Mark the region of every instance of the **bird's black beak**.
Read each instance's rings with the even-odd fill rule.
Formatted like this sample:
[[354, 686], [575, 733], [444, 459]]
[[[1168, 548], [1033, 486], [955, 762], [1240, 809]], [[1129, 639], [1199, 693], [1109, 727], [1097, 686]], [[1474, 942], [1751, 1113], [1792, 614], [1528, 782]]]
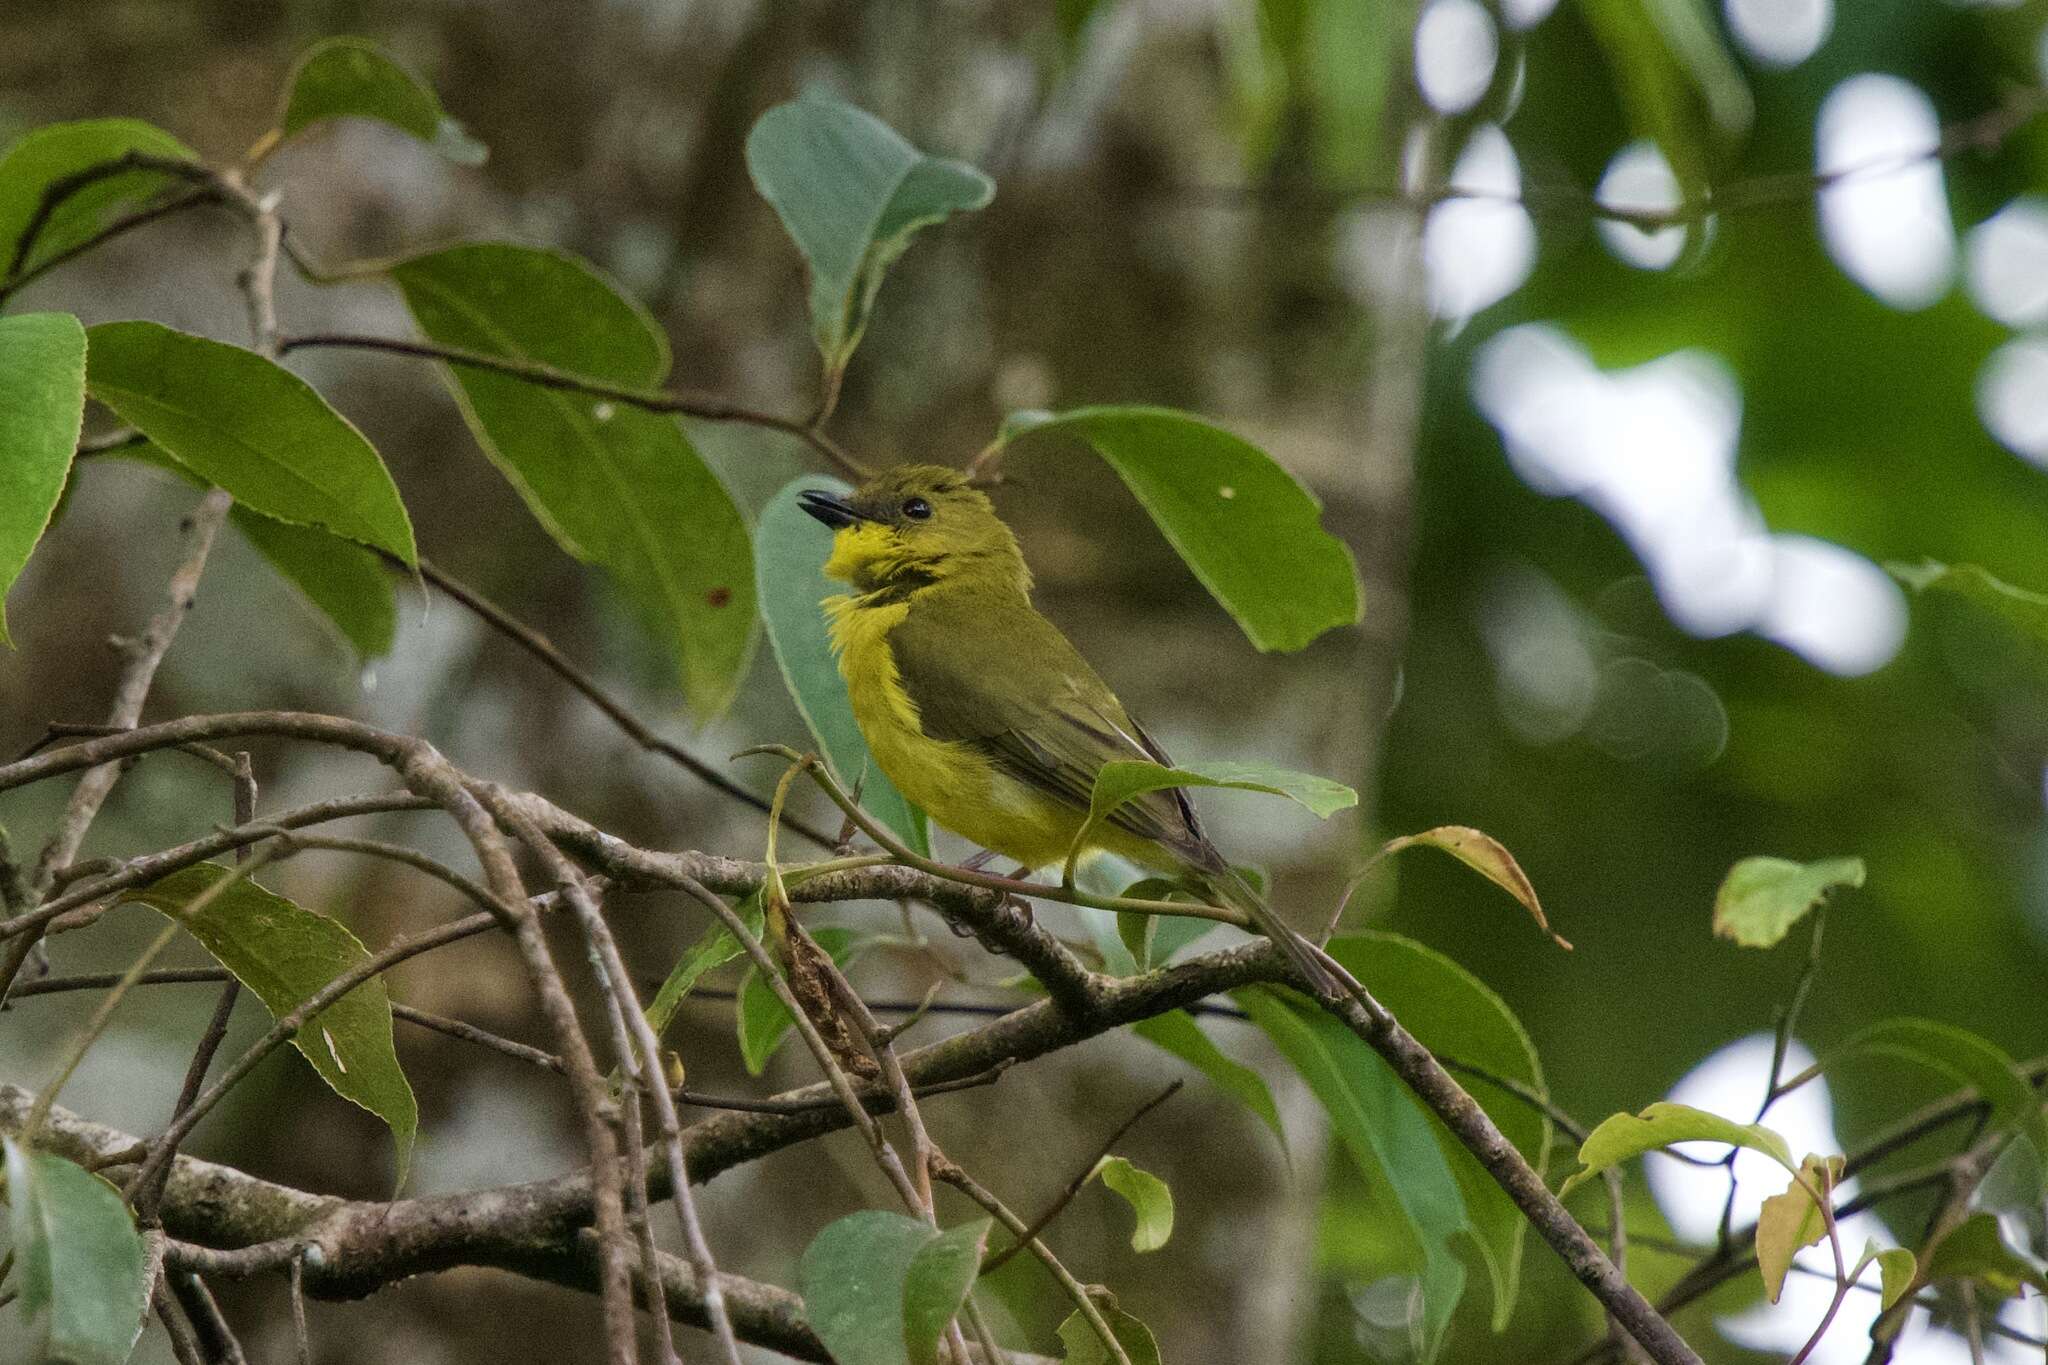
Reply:
[[837, 530], [860, 521], [871, 520], [842, 498], [819, 490], [807, 490], [799, 495], [798, 501], [804, 511], [828, 527]]

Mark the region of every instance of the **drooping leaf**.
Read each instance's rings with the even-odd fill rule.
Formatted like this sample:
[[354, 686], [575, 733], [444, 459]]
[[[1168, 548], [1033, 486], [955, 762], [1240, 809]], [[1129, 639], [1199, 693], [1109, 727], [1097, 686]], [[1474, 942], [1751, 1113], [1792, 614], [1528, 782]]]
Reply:
[[322, 121], [349, 117], [373, 119], [397, 128], [458, 164], [477, 165], [485, 161], [488, 151], [445, 112], [434, 92], [375, 45], [354, 37], [331, 37], [315, 44], [301, 56], [289, 77], [277, 124], [281, 135], [288, 138]]
[[[171, 160], [197, 161], [197, 154], [171, 134], [138, 120], [116, 118], [54, 124], [34, 129], [12, 144], [0, 159], [0, 280], [5, 278], [52, 184], [134, 153]], [[20, 265], [26, 271], [86, 241], [118, 214], [185, 182], [155, 170], [131, 169], [100, 179], [66, 196], [43, 222]]]
[[2001, 1233], [1997, 1216], [1981, 1211], [1968, 1216], [1941, 1239], [1928, 1254], [1925, 1277], [1930, 1281], [1961, 1278], [1977, 1281], [2003, 1296], [2010, 1296], [2026, 1285], [2048, 1294], [2048, 1268], [2008, 1245]]
[[[456, 364], [448, 373], [473, 434], [565, 551], [607, 569], [653, 628], [674, 647], [689, 708], [700, 722], [714, 718], [732, 701], [752, 652], [755, 620], [751, 546], [744, 519], [727, 490], [698, 454], [672, 415]], [[646, 314], [579, 260], [559, 253], [500, 243], [476, 243], [430, 252], [398, 263], [390, 272], [421, 330], [437, 344], [522, 362], [537, 362], [603, 384], [637, 391], [661, 384], [670, 366], [666, 339]]]
[[[278, 521], [237, 503], [230, 510], [230, 521], [257, 552], [331, 622], [364, 661], [387, 654], [395, 641], [398, 604], [392, 579], [375, 555], [358, 545], [319, 528]], [[150, 443], [144, 442], [111, 452], [112, 457], [148, 464], [203, 490], [208, 483]]]
[[[741, 955], [744, 949], [722, 924], [714, 923], [678, 961], [645, 1009], [646, 1017], [658, 1037], [665, 1032], [690, 991], [705, 973]], [[765, 917], [761, 892], [756, 890], [735, 906], [735, 911], [758, 939], [762, 931]]]
[[1497, 841], [1477, 829], [1461, 826], [1441, 826], [1416, 834], [1397, 837], [1383, 847], [1382, 854], [1390, 854], [1412, 847], [1436, 848], [1452, 856], [1509, 893], [1528, 911], [1538, 926], [1561, 947], [1570, 950], [1573, 946], [1550, 927], [1532, 884], [1511, 853]]
[[48, 525], [61, 496], [80, 433], [83, 416], [86, 336], [77, 319], [67, 314], [43, 313], [0, 318], [0, 643], [12, 644], [6, 628], [4, 599]]
[[10, 1136], [3, 1145], [15, 1272], [11, 1285], [21, 1296], [11, 1312], [21, 1315], [26, 1329], [15, 1336], [23, 1359], [81, 1365], [124, 1365], [141, 1333], [148, 1305], [149, 1269], [145, 1246], [119, 1193], [105, 1180], [61, 1156], [28, 1150]]
[[[232, 874], [223, 866], [202, 862], [126, 894], [123, 899], [147, 904], [179, 923], [278, 1018], [288, 1014], [336, 978], [369, 960], [370, 954], [352, 932], [336, 920], [301, 907], [247, 879], [235, 881], [194, 912], [187, 907]], [[371, 978], [315, 1014], [301, 1026], [291, 1041], [336, 1093], [376, 1115], [391, 1128], [396, 1144], [397, 1185], [404, 1185], [418, 1120], [415, 1098], [394, 1051], [391, 1005], [383, 980]]]
[[[1152, 1332], [1141, 1320], [1121, 1310], [1114, 1295], [1102, 1287], [1093, 1285], [1086, 1287], [1091, 1300], [1132, 1365], [1162, 1365], [1159, 1349]], [[1058, 1326], [1057, 1334], [1063, 1348], [1062, 1365], [1112, 1365], [1114, 1358], [1083, 1314], [1077, 1309]]]
[[1864, 1029], [1822, 1057], [1817, 1067], [1828, 1071], [1844, 1059], [1859, 1054], [1876, 1054], [1906, 1058], [1976, 1089], [1990, 1106], [1989, 1130], [2023, 1131], [2040, 1151], [2048, 1152], [2048, 1116], [2044, 1116], [2041, 1098], [2015, 1060], [2002, 1049], [1973, 1032], [1939, 1021], [1909, 1017], [1898, 1017], [1880, 1021]]
[[1873, 1238], [1868, 1241], [1849, 1278], [1854, 1283], [1871, 1263], [1877, 1263], [1880, 1273], [1881, 1309], [1890, 1309], [1911, 1288], [1917, 1274], [1917, 1262], [1912, 1250], [1900, 1247], [1881, 1249]]
[[1687, 1105], [1659, 1101], [1648, 1106], [1638, 1114], [1618, 1113], [1601, 1122], [1582, 1143], [1578, 1155], [1582, 1168], [1571, 1175], [1560, 1189], [1561, 1196], [1614, 1165], [1644, 1153], [1686, 1141], [1706, 1141], [1730, 1144], [1764, 1153], [1790, 1172], [1797, 1170], [1783, 1136], [1760, 1124], [1744, 1125]]
[[[735, 1025], [743, 1060], [750, 1075], [760, 1076], [770, 1058], [795, 1026], [793, 1018], [756, 967], [750, 967], [739, 991]], [[843, 969], [871, 944], [873, 939], [845, 926], [827, 925], [811, 931], [814, 939]]]
[[813, 489], [844, 495], [851, 486], [824, 475], [802, 476], [778, 492], [761, 511], [755, 538], [755, 572], [762, 616], [771, 647], [788, 690], [811, 735], [845, 788], [859, 787], [861, 807], [919, 853], [929, 855], [929, 834], [925, 815], [905, 799], [873, 762], [855, 719], [831, 648], [821, 601], [845, 590], [824, 577], [822, 566], [829, 550], [830, 536], [798, 503], [799, 494]]
[[984, 1218], [950, 1228], [932, 1237], [913, 1257], [905, 1275], [902, 1296], [905, 1346], [911, 1365], [937, 1365], [939, 1340], [961, 1307], [979, 1275], [992, 1220]]
[[[1132, 957], [1135, 971], [1170, 962], [1177, 953], [1217, 928], [1215, 921], [1198, 917], [1143, 914], [1135, 912], [1116, 912], [1118, 937]], [[1173, 883], [1159, 878], [1145, 878], [1124, 888], [1120, 894], [1125, 898], [1159, 900], [1188, 899], [1188, 893]]]
[[1844, 1158], [1809, 1155], [1783, 1192], [1764, 1199], [1757, 1219], [1754, 1245], [1769, 1302], [1777, 1304], [1796, 1252], [1818, 1243], [1826, 1234], [1825, 1219], [1813, 1192], [1827, 1196], [1839, 1182]]
[[302, 379], [254, 352], [140, 320], [101, 324], [88, 330], [87, 383], [90, 392], [179, 463], [255, 511], [283, 521], [318, 527], [388, 552], [411, 566], [417, 559], [411, 524], [387, 469], [367, 440]]
[[839, 1365], [926, 1365], [935, 1358], [938, 1339], [974, 1280], [988, 1227], [986, 1219], [941, 1233], [922, 1222], [893, 1212], [870, 1210], [847, 1215], [824, 1228], [805, 1250], [799, 1264], [798, 1281], [810, 1324]]
[[1170, 1188], [1164, 1180], [1121, 1157], [1104, 1156], [1091, 1174], [1129, 1202], [1136, 1217], [1131, 1243], [1133, 1250], [1141, 1253], [1156, 1250], [1170, 1238], [1174, 1219], [1173, 1199]]
[[1580, 0], [1593, 37], [1605, 53], [1633, 133], [1655, 142], [1671, 167], [1687, 201], [1703, 198], [1723, 142], [1748, 130], [1754, 111], [1753, 98], [1700, 0]]
[[[1500, 997], [1463, 967], [1437, 951], [1403, 936], [1381, 932], [1364, 932], [1330, 941], [1328, 951], [1434, 1053], [1482, 1070], [1540, 1096], [1547, 1094], [1547, 1084], [1533, 1041]], [[1504, 1330], [1518, 1294], [1527, 1220], [1464, 1145], [1432, 1117], [1428, 1122], [1463, 1197], [1473, 1241], [1491, 1280], [1494, 1330]], [[1548, 1121], [1528, 1101], [1476, 1076], [1463, 1081], [1494, 1123], [1536, 1171], [1548, 1165], [1553, 1134]]]
[[1105, 762], [1097, 772], [1092, 790], [1088, 817], [1071, 844], [1076, 850], [1086, 845], [1089, 834], [1118, 808], [1144, 793], [1178, 787], [1225, 788], [1259, 792], [1286, 797], [1323, 818], [1357, 803], [1355, 790], [1326, 778], [1258, 763], [1218, 762], [1167, 766], [1140, 760]]
[[1400, 1215], [1411, 1264], [1402, 1267], [1419, 1275], [1424, 1309], [1414, 1323], [1410, 1346], [1419, 1361], [1432, 1361], [1441, 1348], [1451, 1316], [1464, 1291], [1466, 1273], [1455, 1248], [1473, 1229], [1460, 1188], [1422, 1110], [1376, 1054], [1338, 1021], [1315, 1007], [1296, 1003], [1264, 987], [1234, 991], [1234, 997], [1300, 1073], [1330, 1115], [1334, 1131], [1370, 1181], [1389, 1192]]
[[1743, 858], [1730, 869], [1716, 895], [1713, 918], [1713, 933], [1745, 947], [1768, 948], [1776, 945], [1805, 914], [1822, 902], [1829, 891], [1838, 886], [1861, 888], [1865, 879], [1865, 865], [1859, 857], [1836, 858], [1801, 864], [1776, 857]]
[[1933, 592], [1955, 595], [1987, 611], [2036, 645], [2048, 645], [2048, 595], [2004, 582], [1975, 564], [1947, 565], [1928, 560], [1919, 565], [1889, 563], [1884, 566], [1891, 575], [1918, 594]]
[[1055, 433], [1088, 443], [1113, 468], [1200, 581], [1261, 651], [1297, 651], [1330, 628], [1357, 623], [1363, 609], [1356, 568], [1349, 549], [1320, 526], [1320, 504], [1293, 476], [1248, 441], [1182, 412], [1150, 407], [1096, 407], [1059, 414], [1016, 414], [1005, 424], [1003, 439], [1011, 443]]
[[258, 553], [336, 627], [362, 661], [390, 654], [397, 631], [397, 601], [393, 580], [374, 555], [359, 546], [315, 527], [296, 525], [266, 517], [238, 504], [230, 513], [231, 522]]
[[814, 335], [828, 369], [839, 370], [857, 345], [888, 266], [904, 251], [917, 230], [986, 205], [994, 195], [994, 182], [971, 165], [925, 155], [873, 115], [828, 97], [812, 94], [767, 110], [749, 133], [744, 154], [756, 188], [773, 207], [810, 268], [810, 308]]
[[1175, 1010], [1131, 1024], [1131, 1032], [1196, 1068], [1222, 1091], [1239, 1101], [1265, 1124], [1285, 1151], [1285, 1137], [1275, 1101], [1263, 1077], [1256, 1070], [1238, 1062], [1223, 1053], [1185, 1010]]

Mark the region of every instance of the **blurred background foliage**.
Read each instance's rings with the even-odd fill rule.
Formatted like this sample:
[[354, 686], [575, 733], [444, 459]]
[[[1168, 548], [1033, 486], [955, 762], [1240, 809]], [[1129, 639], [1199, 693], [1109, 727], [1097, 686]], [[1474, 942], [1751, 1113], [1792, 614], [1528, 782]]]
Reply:
[[[1000, 186], [992, 207], [927, 235], [891, 275], [834, 427], [871, 460], [970, 458], [1010, 409], [1124, 400], [1185, 406], [1255, 438], [1321, 495], [1366, 579], [1366, 624], [1294, 656], [1257, 656], [1095, 460], [1035, 456], [998, 498], [1022, 533], [1047, 606], [1177, 755], [1260, 757], [1362, 783], [1362, 820], [1320, 831], [1253, 799], [1205, 802], [1233, 852], [1267, 862], [1297, 923], [1319, 920], [1372, 841], [1443, 822], [1480, 826], [1515, 850], [1576, 953], [1555, 953], [1485, 884], [1428, 857], [1374, 874], [1349, 913], [1440, 947], [1497, 989], [1535, 1037], [1557, 1102], [1587, 1120], [1665, 1096], [1695, 1068], [1693, 1100], [1746, 1119], [1763, 1079], [1753, 1047], [1796, 977], [1800, 941], [1767, 956], [1709, 938], [1712, 891], [1737, 857], [1862, 855], [1870, 881], [1837, 906], [1800, 1041], [1818, 1051], [1881, 1015], [1917, 1012], [1973, 1028], [2022, 1058], [2048, 1051], [2048, 834], [2042, 818], [2048, 672], [1983, 614], [1937, 595], [1912, 603], [1877, 566], [1934, 557], [2048, 589], [2048, 249], [2048, 119], [2038, 119], [2048, 4], [1910, 0], [1222, 0], [462, 3], [49, 0], [0, 12], [0, 141], [54, 119], [134, 114], [227, 161], [267, 128], [283, 71], [315, 37], [367, 35], [424, 75], [492, 157], [459, 170], [385, 127], [353, 124], [284, 151], [265, 170], [301, 247], [334, 262], [485, 235], [570, 247], [644, 299], [674, 341], [678, 384], [801, 413], [815, 374], [799, 260], [748, 183], [739, 147], [761, 110], [813, 84], [872, 110], [921, 146], [984, 166]], [[629, 746], [579, 699], [449, 604], [406, 592], [395, 652], [365, 668], [238, 543], [219, 558], [155, 695], [155, 714], [261, 705], [341, 710], [429, 737], [470, 770], [528, 787], [644, 842], [756, 854], [761, 821]], [[1134, 1259], [1115, 1201], [1092, 1191], [1061, 1222], [1062, 1252], [1158, 1330], [1169, 1360], [1400, 1360], [1373, 1288], [1353, 1282], [1375, 1247], [1374, 1192], [1327, 1155], [1313, 1101], [1283, 1085], [1291, 1164], [1259, 1124], [1197, 1083], [1124, 1144], [1175, 1186], [1182, 1228], [1168, 1254]], [[292, 362], [365, 429], [395, 471], [427, 554], [507, 605], [706, 757], [802, 732], [765, 655], [730, 716], [691, 736], [665, 662], [603, 582], [558, 552], [480, 455], [433, 374], [415, 363], [313, 352]], [[136, 630], [170, 566], [189, 493], [149, 469], [97, 461], [9, 604], [18, 649], [0, 658], [0, 753], [105, 709], [112, 635]], [[941, 1142], [1027, 1207], [1052, 1194], [1168, 1060], [1117, 1038], [932, 1109]], [[460, 1273], [313, 1313], [324, 1360], [584, 1359], [595, 1308], [574, 1294]], [[433, 1036], [400, 1035], [424, 1108], [415, 1192], [550, 1172], [573, 1150], [541, 1083]], [[232, 225], [190, 216], [150, 229], [36, 285], [18, 302], [241, 338]], [[289, 1060], [274, 1060], [195, 1147], [265, 1174], [367, 1197], [386, 1186], [380, 1132]], [[825, 1215], [888, 1200], [843, 1136], [721, 1177], [705, 1200], [729, 1268], [781, 1282]], [[109, 1123], [152, 1129], [211, 997], [168, 986], [134, 1009], [69, 1092]], [[1448, 1359], [1563, 1360], [1599, 1328], [1592, 1304], [1539, 1245], [1509, 1333], [1490, 1334], [1484, 1290], [1467, 1296]], [[93, 836], [103, 851], [171, 841], [226, 813], [207, 775], [151, 763], [131, 776]], [[400, 997], [523, 1037], [535, 1029], [502, 947], [485, 944], [396, 977]], [[1806, 1146], [1836, 1151], [1940, 1089], [1932, 1078], [1871, 1063], [1808, 1095]], [[307, 855], [277, 881], [377, 940], [414, 917], [421, 892], [386, 872]], [[1753, 1278], [1680, 1320], [1711, 1361], [1779, 1359], [1818, 1315], [1758, 1316]], [[809, 464], [796, 442], [733, 428], [691, 432], [749, 509]], [[408, 333], [395, 293], [285, 285], [287, 328]], [[89, 999], [24, 1001], [0, 1039], [0, 1075], [34, 1084]], [[677, 1031], [694, 1085], [744, 1088], [727, 1005], [699, 1000]], [[620, 915], [633, 961], [658, 980], [697, 925], [653, 898]], [[340, 790], [327, 758], [262, 753], [266, 804]], [[1006, 1308], [1040, 1341], [1063, 1311], [1022, 1257], [999, 1276]], [[862, 981], [913, 998], [930, 978], [915, 954], [872, 954]], [[1631, 1175], [1631, 1217], [1684, 1230], [1691, 1213]], [[1613, 208], [1709, 210], [1645, 231], [1588, 212], [1594, 190]], [[42, 828], [54, 788], [9, 798], [10, 829]], [[57, 946], [67, 971], [124, 961], [118, 932], [92, 954]], [[1969, 1359], [1958, 1337], [1926, 1330], [1910, 1359]], [[434, 823], [391, 816], [393, 833], [454, 854]], [[1683, 1262], [1639, 1247], [1632, 1267], [1651, 1288]], [[937, 949], [985, 982], [1000, 971], [965, 945]], [[1860, 1360], [1851, 1323], [1816, 1358]], [[1228, 1048], [1272, 1068], [1249, 1033], [1217, 1032]], [[1887, 1210], [1910, 1240], [1926, 1207]], [[1823, 188], [1816, 171], [1887, 167]]]

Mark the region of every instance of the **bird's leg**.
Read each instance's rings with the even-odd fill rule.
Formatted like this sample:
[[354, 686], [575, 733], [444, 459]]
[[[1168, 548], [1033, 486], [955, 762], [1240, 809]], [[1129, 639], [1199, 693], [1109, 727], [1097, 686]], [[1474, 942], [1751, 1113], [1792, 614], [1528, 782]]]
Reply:
[[986, 867], [997, 855], [992, 849], [982, 848], [959, 864], [963, 871], [979, 871]]

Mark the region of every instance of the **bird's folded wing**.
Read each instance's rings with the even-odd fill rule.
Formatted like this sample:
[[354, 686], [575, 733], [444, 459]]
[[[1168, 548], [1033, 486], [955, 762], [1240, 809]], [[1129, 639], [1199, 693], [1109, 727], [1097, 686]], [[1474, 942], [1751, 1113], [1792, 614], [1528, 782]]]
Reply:
[[[1060, 633], [1040, 617], [1021, 629], [1029, 638], [998, 637], [992, 642], [969, 623], [914, 611], [889, 636], [903, 689], [918, 709], [923, 733], [934, 739], [972, 744], [1007, 774], [1078, 809], [1088, 808], [1097, 772], [1109, 761], [1143, 760], [1170, 766], [1170, 760], [1130, 718], [1114, 695]], [[1200, 848], [1205, 842], [1194, 808], [1180, 789], [1169, 789], [1138, 796], [1108, 817], [1113, 825], [1178, 850]]]

